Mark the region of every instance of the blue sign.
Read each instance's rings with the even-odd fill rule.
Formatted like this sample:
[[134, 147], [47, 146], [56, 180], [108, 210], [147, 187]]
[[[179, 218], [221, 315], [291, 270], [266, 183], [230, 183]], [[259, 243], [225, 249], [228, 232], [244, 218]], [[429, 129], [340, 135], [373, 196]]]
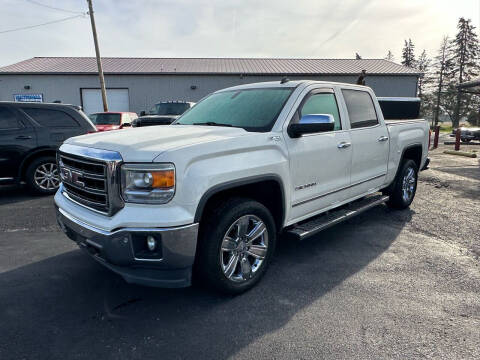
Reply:
[[15, 103], [16, 102], [43, 102], [43, 94], [15, 94], [13, 95]]

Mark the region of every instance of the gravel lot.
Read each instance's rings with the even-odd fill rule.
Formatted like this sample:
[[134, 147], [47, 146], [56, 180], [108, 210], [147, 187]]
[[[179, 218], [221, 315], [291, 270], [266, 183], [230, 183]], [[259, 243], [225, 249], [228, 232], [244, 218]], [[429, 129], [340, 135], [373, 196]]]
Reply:
[[86, 256], [56, 228], [52, 197], [35, 198], [25, 195], [22, 189], [0, 187], [0, 359], [165, 359], [276, 358], [299, 359], [340, 358], [351, 359], [422, 358], [479, 359], [480, 352], [480, 169], [478, 160], [442, 154], [443, 147], [431, 153], [431, 169], [421, 174], [416, 198], [410, 210], [397, 212], [381, 206], [302, 243], [285, 240], [280, 243], [275, 260], [262, 282], [250, 292], [237, 297], [222, 297], [197, 288], [173, 290], [156, 289], [130, 285]]

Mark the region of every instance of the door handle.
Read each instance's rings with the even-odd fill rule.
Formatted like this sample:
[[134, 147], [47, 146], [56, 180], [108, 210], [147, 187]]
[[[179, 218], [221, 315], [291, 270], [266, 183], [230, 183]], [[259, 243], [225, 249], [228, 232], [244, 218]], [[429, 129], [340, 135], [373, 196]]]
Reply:
[[386, 141], [390, 138], [387, 136], [382, 136], [378, 138], [377, 141], [382, 142]]
[[342, 142], [340, 143], [336, 146], [340, 149], [347, 148], [351, 146], [351, 143], [349, 142]]
[[20, 135], [16, 137], [16, 139], [21, 140], [25, 140], [32, 139], [32, 136]]

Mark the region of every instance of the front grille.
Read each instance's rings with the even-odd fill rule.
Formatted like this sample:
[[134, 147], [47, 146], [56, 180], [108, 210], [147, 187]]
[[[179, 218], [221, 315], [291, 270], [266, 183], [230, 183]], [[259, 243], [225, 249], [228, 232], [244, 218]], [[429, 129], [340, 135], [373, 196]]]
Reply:
[[63, 189], [67, 196], [73, 200], [87, 207], [108, 214], [110, 205], [109, 202], [107, 178], [107, 165], [105, 162], [81, 158], [60, 153], [59, 158], [60, 175], [63, 183]]

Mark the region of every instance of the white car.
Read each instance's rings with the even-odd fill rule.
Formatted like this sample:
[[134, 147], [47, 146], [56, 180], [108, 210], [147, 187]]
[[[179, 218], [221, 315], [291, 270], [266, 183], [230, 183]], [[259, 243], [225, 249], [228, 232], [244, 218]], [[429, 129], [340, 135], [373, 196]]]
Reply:
[[61, 146], [58, 155], [62, 184], [55, 197], [58, 222], [67, 235], [102, 264], [124, 277], [129, 282], [160, 287], [183, 287], [191, 284], [192, 274], [219, 290], [230, 293], [239, 293], [250, 288], [260, 280], [272, 258], [279, 232], [288, 232], [300, 240], [381, 203], [400, 209], [408, 207], [415, 196], [418, 171], [428, 165], [428, 123], [422, 119], [385, 121], [374, 93], [369, 87], [338, 83], [310, 81], [280, 81], [238, 86], [218, 91], [205, 98], [171, 125], [94, 134], [70, 138]]

